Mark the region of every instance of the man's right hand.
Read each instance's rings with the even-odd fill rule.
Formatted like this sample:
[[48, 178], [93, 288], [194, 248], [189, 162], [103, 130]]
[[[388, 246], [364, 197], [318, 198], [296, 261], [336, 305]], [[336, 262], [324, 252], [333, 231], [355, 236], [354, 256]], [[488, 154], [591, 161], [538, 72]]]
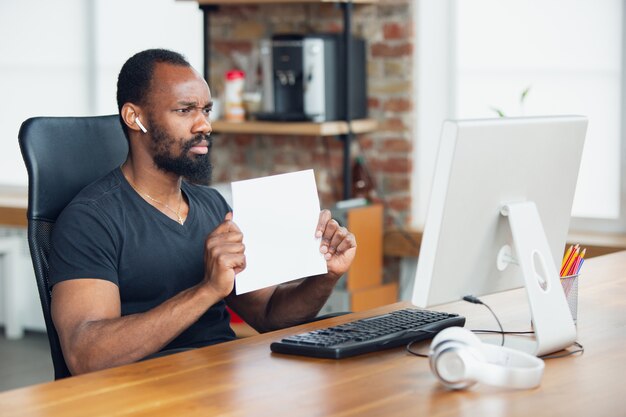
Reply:
[[204, 256], [205, 268], [205, 273], [203, 285], [211, 289], [220, 297], [224, 298], [232, 292], [234, 285], [234, 279], [236, 274], [244, 270], [246, 265], [242, 232], [232, 220], [232, 213], [228, 212], [226, 215], [223, 222], [208, 236], [205, 242], [205, 252]]

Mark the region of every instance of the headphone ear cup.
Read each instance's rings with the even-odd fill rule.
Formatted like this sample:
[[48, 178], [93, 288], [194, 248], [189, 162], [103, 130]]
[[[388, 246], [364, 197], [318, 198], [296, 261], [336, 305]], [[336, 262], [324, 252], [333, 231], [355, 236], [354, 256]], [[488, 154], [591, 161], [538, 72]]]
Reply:
[[481, 342], [479, 338], [468, 330], [460, 327], [452, 327], [443, 330], [434, 338], [431, 344], [429, 359], [430, 366], [432, 371], [445, 386], [452, 389], [465, 389], [477, 382], [475, 377], [477, 374], [477, 369], [483, 361], [479, 349]]
[[482, 361], [480, 357], [477, 357], [475, 349], [468, 346], [465, 343], [457, 341], [447, 341], [439, 345], [439, 349], [430, 357], [430, 365], [433, 372], [446, 387], [453, 389], [464, 389], [469, 387], [477, 382], [477, 368], [481, 366]]

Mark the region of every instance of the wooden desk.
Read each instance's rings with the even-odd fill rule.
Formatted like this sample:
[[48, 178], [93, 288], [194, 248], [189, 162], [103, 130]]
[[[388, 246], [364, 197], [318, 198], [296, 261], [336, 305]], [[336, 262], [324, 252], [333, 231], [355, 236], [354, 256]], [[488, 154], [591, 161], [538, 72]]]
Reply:
[[[427, 360], [409, 355], [400, 348], [338, 361], [285, 356], [270, 354], [270, 341], [290, 333], [343, 322], [347, 320], [401, 307], [401, 304], [253, 337], [211, 347], [59, 381], [7, 392], [0, 394], [0, 416], [174, 416], [378, 416], [553, 416], [617, 416], [626, 413], [626, 398], [622, 384], [626, 369], [626, 251], [588, 260], [580, 282], [578, 323], [579, 340], [585, 347], [585, 355], [547, 361], [542, 386], [533, 390], [510, 390], [481, 386], [462, 392], [449, 392], [437, 383], [429, 369]], [[529, 328], [524, 291], [516, 290], [484, 298], [499, 315], [508, 330]], [[446, 305], [444, 310], [466, 314], [469, 328], [494, 327], [493, 320], [484, 307], [462, 303]]]

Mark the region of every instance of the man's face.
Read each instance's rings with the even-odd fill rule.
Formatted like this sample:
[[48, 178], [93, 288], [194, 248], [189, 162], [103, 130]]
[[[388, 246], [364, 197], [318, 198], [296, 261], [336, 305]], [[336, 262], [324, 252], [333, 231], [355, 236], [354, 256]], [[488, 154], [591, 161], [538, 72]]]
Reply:
[[210, 162], [210, 149], [212, 144], [208, 115], [212, 105], [209, 89], [204, 80], [192, 68], [165, 64], [156, 64], [149, 99], [148, 123], [152, 141], [149, 146], [155, 164], [160, 170], [182, 176], [192, 183], [208, 184], [211, 178], [212, 166]]
[[[148, 119], [150, 122], [152, 139], [151, 146], [153, 154], [153, 160], [155, 164], [160, 170], [185, 177], [189, 182], [207, 185], [211, 182], [212, 166], [210, 160], [210, 151], [212, 144], [212, 139], [209, 135], [201, 134], [186, 138], [177, 138], [168, 134], [167, 130], [151, 117]], [[199, 145], [207, 149], [204, 154], [191, 151]]]

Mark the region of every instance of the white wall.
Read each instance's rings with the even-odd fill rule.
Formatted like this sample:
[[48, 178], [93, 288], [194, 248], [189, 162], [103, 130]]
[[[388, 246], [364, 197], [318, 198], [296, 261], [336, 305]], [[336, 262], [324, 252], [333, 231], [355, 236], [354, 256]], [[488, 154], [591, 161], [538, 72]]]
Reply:
[[126, 59], [136, 52], [153, 47], [163, 47], [183, 53], [198, 70], [202, 71], [202, 14], [195, 1], [184, 2], [169, 0], [24, 0], [16, 1], [0, 0], [0, 184], [27, 185], [27, 176], [18, 146], [17, 137], [20, 125], [27, 118], [37, 116], [79, 116], [109, 114], [117, 112], [115, 98], [117, 73]]
[[[573, 210], [572, 229], [614, 232], [626, 232], [626, 185], [622, 178], [626, 169], [626, 130], [623, 117], [626, 112], [626, 77], [624, 47], [626, 43], [626, 11], [623, 0], [452, 0], [416, 0], [416, 103], [417, 132], [414, 156], [416, 170], [412, 181], [414, 201], [413, 214], [414, 226], [423, 227], [442, 121], [447, 118], [474, 118], [497, 117], [494, 107], [503, 110], [507, 116], [565, 114], [583, 114], [590, 119]], [[521, 108], [519, 101], [521, 91], [530, 86], [531, 90]]]
[[413, 226], [423, 228], [427, 210], [442, 124], [443, 120], [453, 117], [455, 109], [455, 101], [456, 91], [453, 84], [455, 79], [455, 54], [454, 43], [456, 39], [454, 21], [457, 6], [453, 0], [417, 0], [415, 11], [417, 54], [414, 70], [415, 87], [414, 96], [416, 104], [415, 110], [416, 126], [416, 139], [413, 149], [414, 172], [411, 191], [413, 199]]
[[166, 48], [182, 53], [198, 71], [202, 72], [203, 53], [202, 48], [203, 26], [202, 15], [197, 2], [193, 1], [184, 2], [172, 0], [95, 0], [95, 39], [97, 78], [95, 89], [95, 114], [117, 113], [115, 97], [117, 78], [120, 69], [127, 58], [142, 50], [152, 48]]
[[[618, 219], [620, 212], [620, 178], [622, 47], [622, 0], [527, 0], [523, 2], [512, 0], [473, 0], [458, 2], [457, 25], [457, 98], [455, 115], [460, 118], [497, 117], [490, 107], [499, 107], [508, 116], [566, 114], [580, 114], [588, 117], [589, 123], [572, 215], [578, 217]], [[522, 107], [519, 101], [521, 92], [527, 87], [531, 87]]]
[[[17, 135], [21, 122], [29, 117], [37, 115], [86, 115], [87, 96], [85, 51], [87, 46], [83, 34], [85, 30], [82, 18], [85, 11], [85, 2], [78, 0], [67, 0], [56, 2], [41, 0], [11, 1], [1, 0], [0, 6], [0, 183], [22, 185], [27, 183], [26, 171], [18, 148]], [[52, 16], [63, 16], [58, 21]]]

